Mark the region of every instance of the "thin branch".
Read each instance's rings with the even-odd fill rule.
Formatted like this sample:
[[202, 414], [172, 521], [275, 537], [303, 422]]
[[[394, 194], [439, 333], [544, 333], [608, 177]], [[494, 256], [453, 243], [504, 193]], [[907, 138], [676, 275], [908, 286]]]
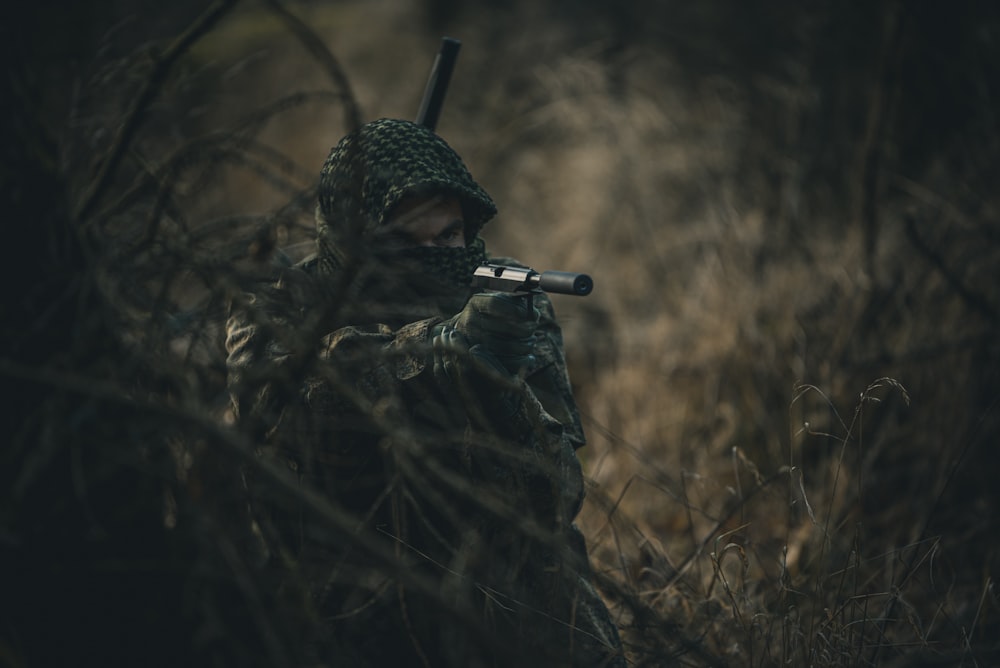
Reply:
[[133, 102], [96, 177], [91, 183], [75, 213], [76, 220], [83, 221], [87, 219], [109, 186], [113, 176], [130, 145], [145, 116], [145, 112], [158, 93], [168, 74], [175, 63], [195, 42], [212, 29], [219, 20], [235, 5], [237, 0], [218, 0], [199, 17], [192, 25], [173, 42], [155, 63], [151, 72]]
[[971, 308], [987, 318], [991, 323], [995, 323], [1000, 317], [996, 308], [988, 301], [986, 297], [970, 288], [955, 271], [950, 268], [941, 253], [930, 246], [920, 235], [913, 217], [907, 216], [905, 222], [905, 228], [908, 238], [916, 249], [938, 270], [948, 283]]
[[344, 121], [348, 132], [352, 132], [361, 126], [361, 112], [356, 98], [353, 93], [349, 81], [337, 59], [326, 45], [312, 29], [286, 8], [277, 0], [267, 0], [267, 4], [276, 15], [281, 19], [307, 50], [319, 63], [326, 71], [333, 83], [343, 96], [344, 108]]

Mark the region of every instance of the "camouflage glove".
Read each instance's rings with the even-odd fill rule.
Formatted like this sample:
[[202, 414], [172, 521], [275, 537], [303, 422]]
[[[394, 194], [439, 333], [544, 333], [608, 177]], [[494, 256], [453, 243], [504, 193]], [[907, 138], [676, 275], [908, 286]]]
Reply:
[[516, 431], [510, 420], [523, 408], [524, 383], [519, 378], [527, 374], [535, 364], [534, 349], [535, 340], [534, 333], [541, 315], [527, 299], [493, 292], [474, 294], [459, 313], [433, 327], [430, 334], [434, 375], [441, 387], [456, 391], [448, 391], [450, 411], [455, 415], [470, 419], [475, 427], [514, 436]]
[[[465, 349], [477, 349], [480, 356], [487, 355], [492, 359], [483, 359], [487, 364], [497, 360], [508, 373], [522, 376], [530, 370], [534, 363], [534, 334], [540, 319], [540, 314], [529, 299], [501, 293], [489, 292], [474, 294], [468, 301], [462, 311], [437, 326], [431, 337], [453, 330], [463, 337]], [[449, 334], [448, 339], [453, 347], [457, 342], [457, 338]]]

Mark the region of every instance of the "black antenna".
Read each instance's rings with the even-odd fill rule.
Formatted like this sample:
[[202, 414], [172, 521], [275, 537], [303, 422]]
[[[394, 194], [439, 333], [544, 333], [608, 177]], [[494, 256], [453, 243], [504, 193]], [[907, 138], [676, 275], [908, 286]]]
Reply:
[[421, 104], [415, 122], [433, 131], [435, 130], [452, 73], [461, 44], [459, 40], [448, 37], [443, 37], [441, 48], [434, 61]]

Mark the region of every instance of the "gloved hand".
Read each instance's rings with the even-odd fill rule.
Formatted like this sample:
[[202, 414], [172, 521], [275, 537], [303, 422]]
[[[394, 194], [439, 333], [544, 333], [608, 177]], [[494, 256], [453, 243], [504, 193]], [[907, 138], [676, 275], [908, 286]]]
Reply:
[[528, 298], [495, 292], [475, 293], [459, 313], [435, 327], [435, 337], [452, 329], [465, 339], [462, 344], [453, 336], [447, 336], [448, 346], [463, 345], [468, 349], [476, 348], [480, 353], [486, 353], [496, 358], [509, 373], [520, 376], [530, 370], [535, 361], [533, 354], [534, 346], [534, 333], [539, 323], [540, 313]]

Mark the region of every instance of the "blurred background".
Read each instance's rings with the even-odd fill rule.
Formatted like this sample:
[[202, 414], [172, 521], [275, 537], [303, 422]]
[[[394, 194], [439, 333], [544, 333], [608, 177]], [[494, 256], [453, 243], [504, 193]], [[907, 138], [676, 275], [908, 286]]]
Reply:
[[0, 372], [7, 389], [0, 548], [13, 559], [4, 588], [13, 593], [0, 630], [0, 665], [49, 665], [68, 656], [106, 660], [141, 655], [140, 664], [274, 664], [274, 642], [260, 639], [266, 613], [247, 603], [247, 576], [224, 539], [225, 517], [240, 510], [225, 466], [245, 453], [227, 429], [219, 325], [227, 298], [266, 265], [277, 247], [296, 259], [311, 251], [315, 179], [330, 148], [359, 121], [414, 117], [443, 35], [463, 42], [437, 131], [458, 151], [501, 210], [484, 232], [490, 250], [537, 268], [588, 272], [596, 282], [589, 298], [554, 297], [589, 441], [581, 455], [590, 491], [580, 520], [605, 594], [637, 665], [994, 665], [998, 660], [997, 547], [1000, 320], [1000, 6], [992, 2], [584, 1], [147, 2], [20, 5], [3, 29], [8, 104], [2, 173], [7, 231]]

